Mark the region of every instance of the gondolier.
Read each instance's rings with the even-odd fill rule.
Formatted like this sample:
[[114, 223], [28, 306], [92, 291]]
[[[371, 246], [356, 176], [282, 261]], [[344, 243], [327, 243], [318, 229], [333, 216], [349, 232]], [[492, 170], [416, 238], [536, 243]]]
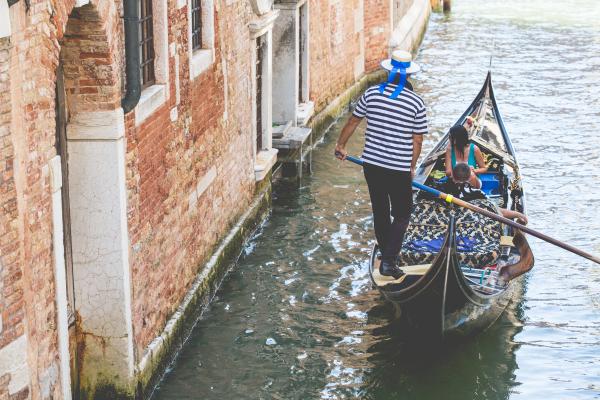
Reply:
[[419, 66], [413, 62], [411, 54], [404, 51], [398, 50], [393, 52], [392, 57], [381, 62], [381, 66], [389, 72], [388, 82], [371, 87], [362, 95], [351, 117], [343, 129], [336, 145], [336, 157], [343, 160], [347, 154], [345, 145], [365, 116], [367, 123], [365, 145], [362, 157], [365, 177], [368, 184], [374, 218], [375, 235], [382, 254], [380, 273], [385, 276], [392, 276], [397, 279], [404, 274], [398, 265], [397, 256], [401, 248], [404, 235], [408, 225], [413, 202], [411, 185], [416, 163], [421, 152], [423, 137], [428, 131], [425, 102], [407, 84], [407, 76], [420, 70]]

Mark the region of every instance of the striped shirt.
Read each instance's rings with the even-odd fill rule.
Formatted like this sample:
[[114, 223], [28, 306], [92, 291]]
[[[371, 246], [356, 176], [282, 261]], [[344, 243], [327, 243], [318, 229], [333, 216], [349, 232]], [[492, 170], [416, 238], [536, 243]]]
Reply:
[[369, 164], [400, 171], [410, 171], [412, 162], [413, 150], [413, 134], [424, 134], [428, 132], [428, 128], [425, 104], [419, 96], [406, 87], [396, 99], [389, 99], [390, 94], [395, 90], [396, 85], [389, 84], [382, 95], [379, 90], [379, 85], [370, 87], [361, 97], [353, 113], [355, 117], [362, 118], [367, 117], [367, 124], [366, 137], [362, 160]]

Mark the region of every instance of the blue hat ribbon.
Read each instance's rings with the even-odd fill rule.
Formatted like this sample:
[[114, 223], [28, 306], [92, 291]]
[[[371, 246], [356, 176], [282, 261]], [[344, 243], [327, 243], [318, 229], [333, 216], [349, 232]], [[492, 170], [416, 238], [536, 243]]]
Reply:
[[405, 86], [407, 78], [406, 70], [411, 66], [411, 62], [401, 62], [391, 59], [392, 69], [389, 74], [388, 81], [380, 85], [379, 90], [382, 95], [389, 84], [393, 84], [397, 74], [400, 74], [400, 81], [397, 87], [394, 91], [389, 97], [392, 99], [396, 99], [403, 90]]

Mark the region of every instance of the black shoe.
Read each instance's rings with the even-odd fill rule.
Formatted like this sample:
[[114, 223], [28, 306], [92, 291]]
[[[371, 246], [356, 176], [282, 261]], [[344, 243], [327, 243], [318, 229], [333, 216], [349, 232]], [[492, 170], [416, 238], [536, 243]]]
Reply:
[[376, 253], [376, 257], [378, 260], [382, 260], [383, 258], [383, 254], [384, 252], [382, 247], [378, 246], [375, 255]]
[[389, 260], [383, 260], [380, 265], [379, 271], [382, 276], [391, 276], [395, 279], [399, 279], [401, 277], [406, 274], [399, 268], [397, 258]]

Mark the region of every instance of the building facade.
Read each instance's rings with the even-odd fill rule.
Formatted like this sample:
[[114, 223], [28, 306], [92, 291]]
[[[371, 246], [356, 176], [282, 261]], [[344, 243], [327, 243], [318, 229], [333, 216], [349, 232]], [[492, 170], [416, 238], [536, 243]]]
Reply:
[[[342, 95], [378, 69], [378, 61], [390, 52], [390, 40], [406, 24], [422, 35], [430, 0], [241, 0], [0, 0], [0, 273], [0, 399], [132, 398], [145, 396], [162, 372], [193, 314], [209, 298], [227, 267], [223, 263], [261, 217], [268, 200], [277, 151], [273, 146], [273, 126], [308, 127]], [[421, 17], [405, 20], [412, 13]]]

